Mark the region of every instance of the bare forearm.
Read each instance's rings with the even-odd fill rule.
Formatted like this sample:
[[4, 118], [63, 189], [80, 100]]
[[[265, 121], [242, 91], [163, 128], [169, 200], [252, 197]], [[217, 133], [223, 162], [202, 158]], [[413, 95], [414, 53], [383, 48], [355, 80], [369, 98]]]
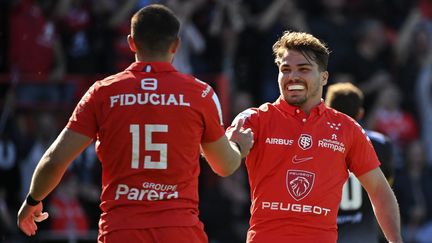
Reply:
[[231, 175], [240, 165], [241, 161], [241, 154], [239, 150], [235, 144], [231, 142], [228, 142], [227, 138], [224, 136], [217, 141], [213, 143], [207, 144], [203, 144], [202, 147], [204, 151], [204, 155], [212, 168], [214, 172], [223, 177]]
[[398, 204], [395, 196], [386, 179], [384, 175], [379, 167], [378, 167], [362, 175], [358, 178], [362, 185], [366, 190], [368, 194], [372, 204], [375, 215], [380, 226], [385, 236], [389, 242], [394, 243], [400, 243], [402, 242], [400, 226], [400, 216]]
[[381, 189], [377, 190], [374, 194], [370, 196], [376, 217], [379, 224], [385, 236], [389, 242], [402, 242], [401, 236], [399, 207], [398, 206], [397, 201], [389, 186], [385, 184]]
[[41, 160], [36, 168], [35, 172], [34, 172], [29, 192], [32, 197], [38, 201], [43, 199], [58, 185], [66, 169], [67, 168], [63, 168], [57, 164], [48, 162], [49, 160], [49, 156], [44, 156]]

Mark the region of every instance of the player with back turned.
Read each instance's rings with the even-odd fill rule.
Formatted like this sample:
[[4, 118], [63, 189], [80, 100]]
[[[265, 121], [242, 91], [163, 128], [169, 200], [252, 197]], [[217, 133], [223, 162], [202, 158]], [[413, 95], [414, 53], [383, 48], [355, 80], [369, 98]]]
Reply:
[[148, 5], [133, 15], [131, 22], [131, 33], [127, 38], [130, 48], [135, 54], [136, 62], [132, 63], [126, 70], [94, 83], [83, 97], [75, 109], [67, 125], [40, 160], [34, 172], [29, 192], [18, 213], [18, 225], [23, 232], [29, 236], [36, 234], [37, 224], [49, 216], [43, 210], [41, 201], [56, 187], [68, 166], [92, 141], [96, 139], [96, 151], [102, 166], [102, 187], [98, 242], [207, 242], [208, 240], [198, 215], [198, 192], [199, 158], [202, 151], [212, 169], [221, 176], [228, 176], [239, 167], [242, 156], [246, 155], [252, 145], [252, 134], [250, 130], [241, 130], [241, 123], [233, 132], [224, 133], [221, 107], [216, 94], [209, 85], [189, 75], [178, 73], [171, 64], [179, 43], [178, 34], [180, 23], [171, 10], [162, 5]]
[[[376, 221], [374, 217], [372, 207], [365, 190], [363, 190], [359, 182], [351, 173], [347, 181], [344, 186], [342, 197], [338, 215], [338, 231], [339, 235], [338, 242], [345, 243], [360, 243], [362, 242], [375, 243], [379, 242], [380, 234]], [[364, 96], [361, 90], [351, 83], [337, 83], [329, 86], [327, 90], [325, 101], [328, 106], [348, 115], [355, 120], [359, 121], [363, 118], [364, 114], [363, 102]], [[382, 134], [371, 130], [365, 130], [372, 143], [374, 148], [381, 163], [380, 167], [389, 182], [393, 182], [393, 146], [389, 138]]]

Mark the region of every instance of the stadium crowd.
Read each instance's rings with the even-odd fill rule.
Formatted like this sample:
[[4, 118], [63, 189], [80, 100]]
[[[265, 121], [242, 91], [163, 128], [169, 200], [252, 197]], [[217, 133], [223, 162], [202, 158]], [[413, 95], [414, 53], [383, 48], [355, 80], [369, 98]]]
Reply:
[[[25, 198], [32, 173], [42, 154], [64, 126], [79, 98], [93, 82], [107, 75], [124, 69], [134, 60], [126, 41], [131, 13], [147, 4], [156, 2], [168, 5], [181, 19], [181, 45], [173, 64], [180, 71], [192, 74], [213, 86], [221, 99], [226, 127], [235, 115], [248, 107], [275, 100], [279, 94], [276, 84], [277, 72], [271, 47], [284, 29], [309, 32], [326, 42], [332, 52], [329, 64], [330, 78], [328, 83], [351, 82], [359, 86], [365, 95], [366, 117], [361, 123], [366, 128], [385, 133], [395, 144], [393, 164], [395, 172], [393, 187], [400, 205], [404, 242], [432, 242], [432, 115], [432, 0], [416, 0], [381, 1], [373, 0], [270, 0], [159, 0], [0, 0], [0, 242], [42, 242], [47, 241], [92, 242], [96, 240], [99, 214], [100, 166], [92, 145], [75, 161], [58, 188], [45, 202], [51, 218], [40, 224], [42, 232], [30, 240], [22, 235], [16, 226], [16, 214], [21, 201]], [[200, 179], [200, 214], [210, 241], [214, 243], [236, 243], [245, 241], [250, 206], [246, 170], [241, 167], [234, 175], [223, 179], [211, 173], [211, 169], [203, 161]]]

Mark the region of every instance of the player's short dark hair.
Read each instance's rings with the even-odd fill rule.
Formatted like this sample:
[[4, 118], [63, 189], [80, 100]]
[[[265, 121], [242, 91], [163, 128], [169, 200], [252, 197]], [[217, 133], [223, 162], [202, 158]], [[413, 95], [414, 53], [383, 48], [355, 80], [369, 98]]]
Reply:
[[275, 57], [275, 62], [279, 67], [284, 50], [288, 49], [294, 50], [299, 52], [303, 54], [309, 61], [311, 60], [316, 62], [318, 66], [320, 71], [327, 71], [328, 61], [330, 51], [324, 42], [320, 41], [319, 39], [308, 33], [302, 32], [295, 32], [285, 31], [282, 37], [277, 40], [273, 47], [273, 53]]
[[364, 95], [362, 91], [351, 83], [347, 82], [345, 83], [338, 83], [329, 85], [327, 91], [325, 101], [328, 106], [334, 108], [334, 109], [346, 114], [356, 120], [356, 116], [360, 110], [363, 105]]
[[152, 4], [144, 7], [134, 14], [131, 20], [131, 34], [139, 51], [151, 56], [163, 54], [168, 51], [169, 48], [173, 41], [177, 38], [180, 26], [180, 22], [172, 10], [163, 5], [157, 4]]

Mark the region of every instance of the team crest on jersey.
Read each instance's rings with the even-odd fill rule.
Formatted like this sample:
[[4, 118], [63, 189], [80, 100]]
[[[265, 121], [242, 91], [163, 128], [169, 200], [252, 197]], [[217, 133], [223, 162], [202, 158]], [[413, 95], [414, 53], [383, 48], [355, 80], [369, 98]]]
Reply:
[[306, 150], [312, 147], [313, 142], [312, 140], [312, 136], [311, 136], [307, 134], [301, 134], [298, 140], [298, 144], [301, 149]]
[[297, 201], [301, 200], [307, 196], [311, 191], [313, 187], [315, 176], [315, 174], [307, 171], [299, 170], [289, 170], [287, 171], [286, 180], [286, 184], [289, 194]]

